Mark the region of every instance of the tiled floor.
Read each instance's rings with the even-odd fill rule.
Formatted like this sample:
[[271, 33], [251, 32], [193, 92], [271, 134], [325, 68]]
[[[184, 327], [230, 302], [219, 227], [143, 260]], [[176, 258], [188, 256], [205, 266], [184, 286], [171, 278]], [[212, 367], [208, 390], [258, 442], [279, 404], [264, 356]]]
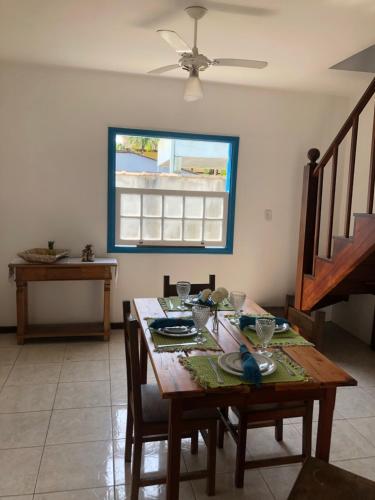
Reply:
[[[124, 465], [124, 432], [127, 404], [123, 342], [121, 331], [114, 331], [109, 345], [101, 342], [58, 343], [16, 346], [14, 335], [0, 335], [0, 498], [17, 500], [123, 500], [129, 497], [130, 468]], [[325, 340], [325, 352], [359, 381], [359, 387], [338, 389], [333, 435], [331, 460], [342, 467], [375, 480], [375, 353], [354, 338], [328, 325]], [[247, 471], [244, 490], [234, 490], [233, 482], [235, 447], [230, 438], [226, 437], [225, 448], [217, 453], [217, 499], [238, 498], [264, 500], [285, 500], [301, 466], [295, 465]], [[297, 418], [285, 422], [284, 443], [274, 441], [272, 429], [254, 429], [249, 431], [248, 456], [262, 458], [276, 453], [285, 454], [298, 451], [301, 443], [301, 423]], [[144, 447], [143, 468], [145, 472], [165, 469], [167, 450], [165, 443], [149, 443]], [[198, 500], [206, 498], [204, 480], [181, 484], [180, 498], [184, 500]], [[205, 459], [205, 447], [201, 442], [199, 456], [191, 456], [187, 441], [183, 446], [182, 470], [193, 470], [201, 467]], [[140, 499], [160, 499], [164, 498], [164, 487], [150, 487], [143, 490]]]

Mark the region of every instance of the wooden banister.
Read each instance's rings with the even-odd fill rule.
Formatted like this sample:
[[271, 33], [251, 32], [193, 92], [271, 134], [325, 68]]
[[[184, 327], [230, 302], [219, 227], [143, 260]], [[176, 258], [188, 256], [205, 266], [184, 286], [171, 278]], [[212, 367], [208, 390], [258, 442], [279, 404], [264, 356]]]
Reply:
[[372, 97], [375, 93], [375, 78], [374, 78], [351, 113], [325, 153], [322, 157], [319, 163], [316, 167], [314, 171], [314, 175], [318, 175], [318, 171], [326, 166], [326, 165], [332, 157], [335, 147], [340, 145], [343, 140], [353, 125], [355, 118], [358, 118]]

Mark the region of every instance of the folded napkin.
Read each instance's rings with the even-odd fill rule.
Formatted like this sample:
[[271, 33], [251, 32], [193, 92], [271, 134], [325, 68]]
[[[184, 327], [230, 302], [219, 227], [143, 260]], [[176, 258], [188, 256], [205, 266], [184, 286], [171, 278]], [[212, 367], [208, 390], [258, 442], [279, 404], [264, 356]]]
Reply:
[[153, 321], [149, 326], [151, 328], [156, 329], [168, 327], [178, 326], [182, 326], [193, 327], [194, 323], [192, 319], [176, 318], [158, 318]]
[[[239, 321], [240, 329], [242, 330], [246, 328], [248, 326], [253, 326], [255, 327], [257, 316], [248, 316], [244, 315], [242, 316], [241, 316]], [[286, 319], [279, 317], [271, 318], [271, 319], [275, 319], [276, 326], [280, 326], [286, 323], [290, 326], [290, 324], [287, 319]]]
[[243, 378], [244, 380], [255, 384], [256, 387], [259, 387], [261, 383], [262, 377], [258, 364], [253, 356], [248, 350], [246, 346], [242, 344], [240, 347], [242, 365], [244, 372]]

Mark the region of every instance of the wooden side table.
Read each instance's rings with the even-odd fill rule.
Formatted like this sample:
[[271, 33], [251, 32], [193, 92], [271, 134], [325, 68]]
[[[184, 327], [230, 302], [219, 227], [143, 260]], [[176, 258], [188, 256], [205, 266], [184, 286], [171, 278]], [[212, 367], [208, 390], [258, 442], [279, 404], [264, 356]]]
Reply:
[[[110, 258], [98, 258], [93, 262], [82, 262], [80, 258], [71, 258], [67, 257], [52, 264], [31, 264], [17, 258], [9, 264], [10, 274], [14, 275], [17, 288], [17, 344], [23, 344], [28, 338], [41, 338], [75, 336], [102, 336], [104, 340], [109, 340], [110, 332], [110, 292], [113, 268], [117, 271], [117, 260]], [[104, 280], [104, 299], [103, 322], [95, 323], [82, 323], [50, 325], [29, 325], [28, 320], [28, 281], [66, 281], [69, 280]]]

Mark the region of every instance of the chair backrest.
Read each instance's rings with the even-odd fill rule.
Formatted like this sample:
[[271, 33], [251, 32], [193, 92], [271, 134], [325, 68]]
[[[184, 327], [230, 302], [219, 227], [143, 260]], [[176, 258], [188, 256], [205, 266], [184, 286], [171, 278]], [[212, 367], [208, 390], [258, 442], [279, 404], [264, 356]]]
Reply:
[[141, 386], [141, 372], [140, 365], [139, 342], [138, 334], [139, 326], [137, 321], [131, 315], [129, 301], [123, 301], [124, 336], [125, 342], [125, 355], [126, 359], [128, 400], [131, 405], [135, 427], [142, 420]]
[[[191, 284], [191, 289], [190, 294], [197, 294], [204, 289], [208, 288], [215, 291], [215, 284], [216, 280], [215, 275], [209, 275], [209, 283], [199, 284]], [[163, 297], [177, 296], [176, 284], [170, 284], [170, 275], [164, 275]]]
[[295, 327], [296, 327], [303, 337], [314, 343], [317, 348], [321, 350], [322, 344], [322, 337], [325, 319], [325, 313], [321, 311], [316, 311], [313, 316], [305, 313], [293, 307], [294, 301], [294, 297], [290, 295], [287, 295], [286, 300], [285, 315], [289, 322]]

